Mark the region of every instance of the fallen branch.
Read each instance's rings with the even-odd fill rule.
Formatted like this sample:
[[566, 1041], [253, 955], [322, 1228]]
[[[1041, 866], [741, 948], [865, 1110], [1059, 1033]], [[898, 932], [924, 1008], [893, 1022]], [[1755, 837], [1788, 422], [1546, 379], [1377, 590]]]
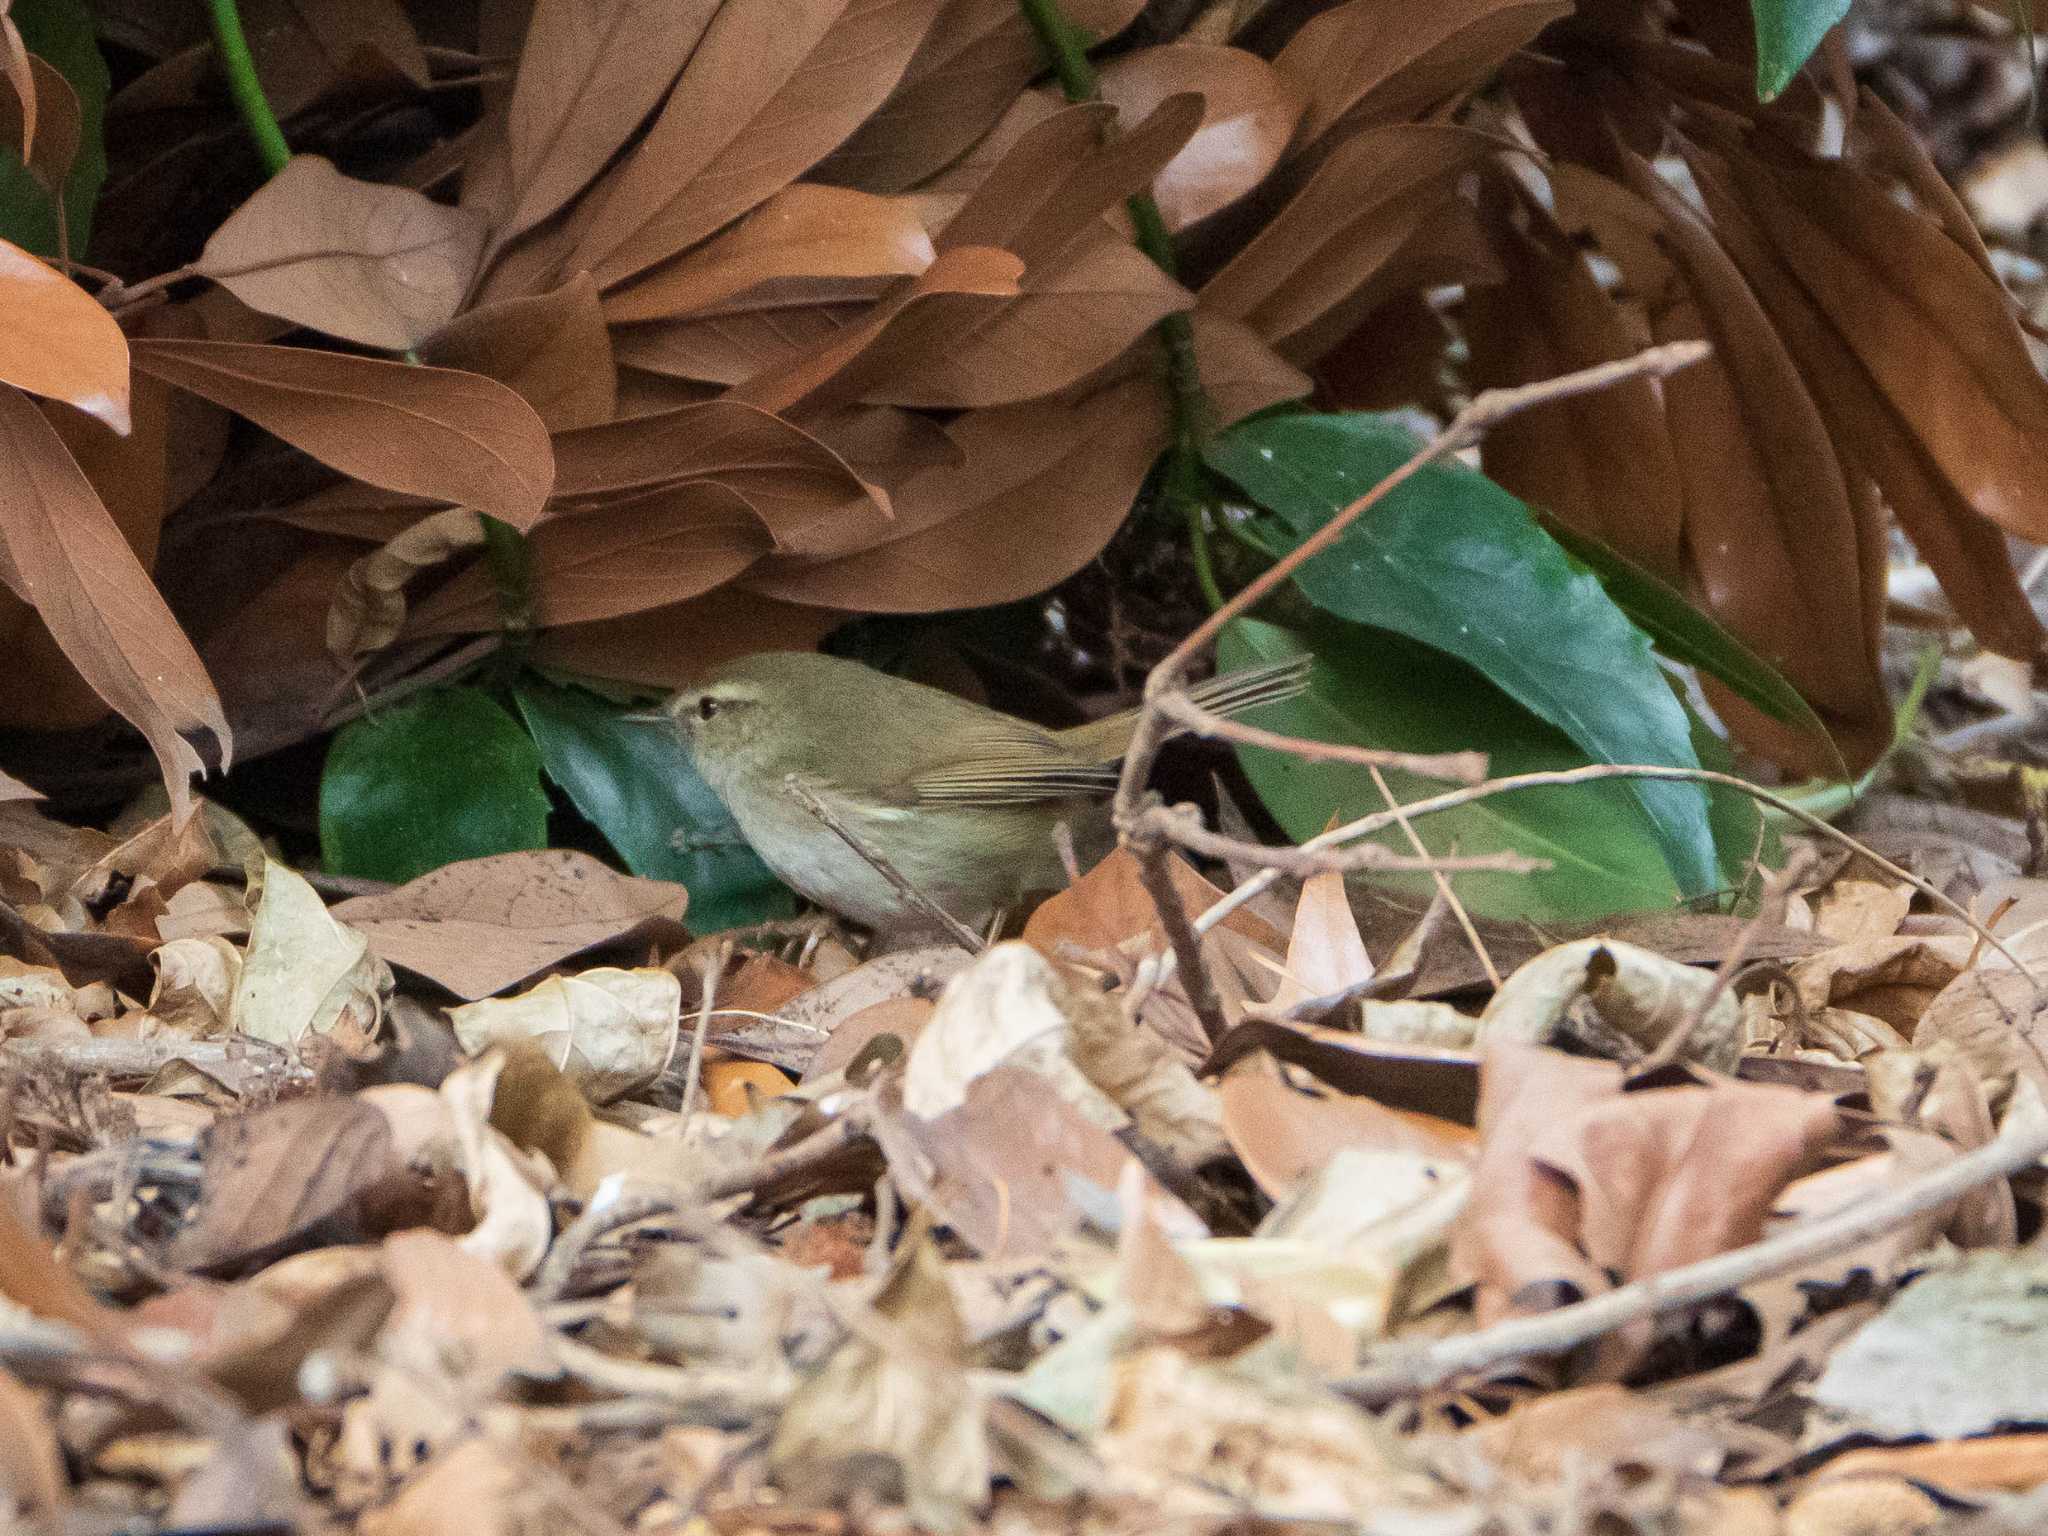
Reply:
[[174, 1063], [185, 1062], [202, 1071], [228, 1066], [245, 1065], [290, 1076], [312, 1075], [281, 1048], [247, 1036], [236, 1036], [226, 1040], [126, 1039], [112, 1037], [69, 1040], [8, 1040], [0, 1043], [0, 1059], [12, 1058], [26, 1064], [59, 1066], [85, 1075], [102, 1074], [118, 1078], [148, 1077]]
[[1750, 1283], [1853, 1248], [1996, 1179], [2010, 1177], [2048, 1156], [2048, 1117], [2020, 1129], [2009, 1128], [1995, 1140], [1884, 1195], [1793, 1226], [1747, 1246], [1635, 1281], [1599, 1296], [1532, 1317], [1515, 1318], [1470, 1333], [1415, 1345], [1388, 1345], [1372, 1352], [1362, 1370], [1333, 1384], [1343, 1395], [1375, 1406], [1526, 1357], [1557, 1355], [1639, 1320], [1695, 1305]]

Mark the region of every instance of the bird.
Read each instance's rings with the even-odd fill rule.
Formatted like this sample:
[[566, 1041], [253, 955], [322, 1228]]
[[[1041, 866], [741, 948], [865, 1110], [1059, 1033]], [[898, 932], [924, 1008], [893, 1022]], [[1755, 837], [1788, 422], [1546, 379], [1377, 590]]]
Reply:
[[[1047, 728], [849, 659], [808, 652], [767, 652], [728, 662], [639, 718], [672, 723], [702, 779], [724, 803], [754, 851], [783, 882], [818, 905], [885, 934], [930, 926], [931, 917], [821, 816], [813, 803], [950, 917], [975, 925], [1029, 893], [1060, 888], [1065, 871], [1054, 829], [1066, 821], [1080, 846], [1107, 843], [1107, 804], [1140, 717], [1135, 708], [1061, 731]], [[1230, 716], [1296, 696], [1309, 686], [1307, 656], [1218, 676], [1189, 690], [1194, 703]]]

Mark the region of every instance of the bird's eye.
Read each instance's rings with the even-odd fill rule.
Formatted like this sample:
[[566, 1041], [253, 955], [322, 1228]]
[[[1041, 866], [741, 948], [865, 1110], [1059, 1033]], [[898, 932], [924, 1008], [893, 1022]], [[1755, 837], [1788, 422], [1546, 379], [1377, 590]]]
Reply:
[[707, 695], [701, 698], [698, 703], [697, 712], [699, 719], [705, 721], [711, 720], [718, 711], [719, 706], [716, 700]]

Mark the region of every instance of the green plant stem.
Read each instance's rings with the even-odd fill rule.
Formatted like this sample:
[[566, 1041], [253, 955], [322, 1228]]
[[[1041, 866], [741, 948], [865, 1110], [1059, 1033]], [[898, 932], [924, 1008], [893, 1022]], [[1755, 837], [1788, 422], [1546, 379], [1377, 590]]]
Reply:
[[480, 513], [486, 562], [498, 600], [504, 642], [496, 657], [494, 671], [507, 682], [523, 668], [533, 638], [534, 624], [531, 547], [525, 536], [511, 525], [491, 515]]
[[209, 0], [217, 52], [232, 97], [263, 162], [267, 174], [275, 175], [285, 167], [292, 153], [276, 117], [264, 94], [241, 22], [236, 0]]
[[[1188, 529], [1197, 580], [1212, 611], [1224, 603], [1211, 552], [1200, 445], [1209, 428], [1210, 407], [1200, 379], [1191, 321], [1184, 311], [1165, 316], [1156, 327], [1165, 364], [1170, 436], [1160, 494], [1170, 510], [1178, 512]], [[1087, 37], [1065, 17], [1057, 0], [1019, 0], [1021, 10], [1035, 31], [1068, 100], [1077, 103], [1098, 99], [1098, 83], [1086, 50]], [[1137, 247], [1171, 278], [1179, 278], [1171, 236], [1155, 199], [1148, 193], [1136, 193], [1126, 201]]]
[[[493, 670], [501, 683], [508, 684], [523, 668], [532, 643], [535, 604], [533, 594], [531, 549], [524, 534], [498, 518], [479, 512], [484, 537], [485, 559], [499, 603], [503, 643], [496, 655]], [[401, 358], [410, 366], [424, 366], [416, 349], [406, 349]]]

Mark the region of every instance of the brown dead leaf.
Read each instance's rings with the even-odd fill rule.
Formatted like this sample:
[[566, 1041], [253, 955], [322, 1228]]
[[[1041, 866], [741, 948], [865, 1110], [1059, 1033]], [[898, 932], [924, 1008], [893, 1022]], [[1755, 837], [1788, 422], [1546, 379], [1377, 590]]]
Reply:
[[[419, 37], [399, 0], [255, 0], [247, 6], [245, 24], [267, 93], [277, 72], [287, 72], [307, 81], [320, 80], [322, 92], [333, 84], [371, 79], [380, 74], [393, 74], [414, 86], [425, 87], [431, 75]], [[299, 107], [276, 104], [281, 115], [293, 114]]]
[[687, 896], [679, 885], [619, 875], [591, 856], [567, 849], [504, 854], [452, 864], [382, 895], [351, 898], [334, 909], [337, 919], [362, 933], [386, 960], [429, 977], [467, 1000], [485, 997], [592, 946], [626, 938], [659, 921], [680, 922]]
[[509, 386], [530, 404], [552, 433], [609, 421], [616, 415], [617, 369], [593, 279], [579, 272], [552, 292], [504, 299], [465, 311], [421, 345], [420, 356], [431, 365], [479, 374]]
[[1291, 1018], [1301, 1005], [1320, 1002], [1319, 1012], [1326, 1012], [1335, 1002], [1357, 994], [1374, 979], [1375, 969], [1350, 906], [1342, 873], [1331, 871], [1313, 875], [1304, 882], [1288, 941], [1288, 949], [1277, 990], [1258, 1010], [1258, 1017]]
[[446, 1381], [462, 1399], [487, 1401], [508, 1377], [548, 1378], [557, 1374], [549, 1333], [504, 1270], [473, 1255], [440, 1232], [418, 1229], [391, 1234], [383, 1242], [381, 1272], [396, 1301], [379, 1339], [379, 1353], [431, 1381]]
[[1092, 103], [1066, 106], [1024, 131], [989, 168], [958, 210], [947, 219], [937, 242], [942, 250], [983, 244], [1012, 251], [1032, 272], [1071, 253], [1078, 241], [1099, 236], [1098, 219], [1118, 209], [1128, 196], [1147, 189], [1201, 125], [1202, 105], [1197, 94], [1172, 90], [1142, 118], [1128, 119], [1121, 134], [1114, 130], [1117, 114], [1104, 104]]
[[881, 1339], [854, 1333], [798, 1389], [785, 1408], [767, 1452], [780, 1484], [792, 1494], [817, 1496], [837, 1482], [842, 1488], [873, 1478], [865, 1463], [884, 1458], [909, 1517], [932, 1531], [960, 1531], [989, 1498], [992, 1467], [983, 1388], [968, 1369], [967, 1339], [948, 1284], [939, 1248], [927, 1230], [907, 1241], [893, 1271], [871, 1305], [889, 1327]]
[[[1164, 932], [1150, 896], [1139, 879], [1136, 857], [1121, 847], [1084, 874], [1080, 881], [1038, 906], [1026, 924], [1022, 938], [1055, 962], [1071, 958], [1061, 950], [1068, 943], [1085, 952], [1118, 948], [1135, 939], [1143, 939], [1156, 950], [1165, 948]], [[1167, 860], [1172, 882], [1189, 916], [1196, 916], [1225, 895], [1176, 855]], [[1261, 919], [1241, 909], [1226, 918], [1223, 925], [1279, 954], [1286, 944], [1282, 935]]]
[[[1668, 581], [1681, 580], [1682, 481], [1657, 382], [1638, 377], [1607, 389], [1522, 412], [1486, 435], [1481, 458], [1486, 474], [1524, 500], [1557, 515], [1565, 524], [1637, 561]], [[1582, 253], [1539, 210], [1526, 210], [1527, 231], [1503, 208], [1490, 222], [1508, 281], [1473, 292], [1467, 319], [1475, 382], [1494, 387], [1523, 384], [1630, 356], [1649, 344], [1648, 334], [1596, 280]]]
[[[773, 537], [740, 493], [725, 485], [709, 481], [683, 484], [609, 502], [592, 510], [556, 514], [543, 520], [528, 535], [527, 548], [534, 593], [533, 621], [547, 627], [608, 619], [669, 605], [726, 584], [741, 575], [773, 547]], [[433, 592], [404, 628], [412, 636], [498, 630], [503, 626], [502, 604], [488, 568], [479, 561]]]
[[1497, 143], [1460, 127], [1406, 124], [1365, 130], [1347, 140], [1323, 162], [1277, 214], [1201, 288], [1203, 309], [1245, 323], [1293, 362], [1337, 341], [1401, 285], [1387, 281], [1398, 255], [1419, 230], [1442, 227], [1456, 178], [1499, 150]]
[[509, 1449], [483, 1437], [471, 1437], [454, 1444], [444, 1454], [434, 1457], [387, 1502], [365, 1512], [359, 1526], [366, 1536], [431, 1536], [459, 1527], [480, 1536], [521, 1536], [535, 1508], [531, 1468]]
[[1502, 1418], [1477, 1425], [1463, 1435], [1513, 1476], [1548, 1482], [1575, 1476], [1582, 1467], [1629, 1467], [1690, 1479], [1712, 1478], [1727, 1458], [1727, 1451], [1709, 1428], [1688, 1421], [1672, 1410], [1614, 1383], [1560, 1391], [1519, 1405]]
[[[819, 178], [887, 193], [906, 191], [956, 162], [1013, 106], [1026, 86], [1045, 69], [1042, 46], [1022, 11], [1005, 0], [949, 0], [915, 52], [896, 89], [817, 170]], [[1099, 42], [1122, 31], [1142, 10], [1142, 0], [1067, 0], [1060, 9], [1067, 21]]]
[[1223, 1126], [1233, 1148], [1266, 1195], [1277, 1201], [1285, 1199], [1345, 1149], [1411, 1152], [1437, 1160], [1461, 1163], [1472, 1159], [1476, 1137], [1469, 1128], [1433, 1117], [1391, 1108], [1363, 1096], [1305, 1093], [1286, 1084], [1272, 1059], [1260, 1054], [1238, 1061], [1225, 1075], [1219, 1088]]
[[1607, 1282], [1576, 1243], [1576, 1196], [1563, 1174], [1532, 1156], [1533, 1146], [1553, 1122], [1572, 1123], [1583, 1109], [1611, 1099], [1622, 1083], [1620, 1069], [1609, 1063], [1572, 1058], [1533, 1046], [1496, 1046], [1482, 1068], [1479, 1119], [1481, 1151], [1474, 1168], [1474, 1196], [1455, 1233], [1452, 1252], [1454, 1270], [1477, 1281], [1476, 1311], [1481, 1325], [1516, 1312], [1541, 1310], [1559, 1300], [1597, 1294]]
[[537, 519], [552, 484], [555, 466], [546, 428], [531, 406], [505, 385], [475, 374], [302, 349], [242, 342], [139, 340], [132, 347], [137, 368], [243, 415], [326, 464], [373, 485], [477, 508], [523, 529]]
[[1195, 90], [1203, 99], [1201, 125], [1156, 178], [1152, 193], [1170, 230], [1178, 231], [1235, 201], [1260, 184], [1285, 152], [1305, 105], [1292, 81], [1265, 60], [1241, 49], [1182, 43], [1139, 50], [1110, 60], [1097, 74], [1101, 98], [1117, 108], [1124, 124], [1140, 123], [1172, 94]]
[[647, 117], [682, 70], [720, 7], [718, 0], [687, 0], [681, 5], [656, 0], [605, 7], [595, 13], [576, 0], [541, 0], [532, 6], [503, 126], [507, 155], [505, 208], [491, 210], [494, 242], [503, 245], [562, 208], [596, 177]]
[[830, 608], [779, 602], [753, 593], [722, 588], [691, 600], [623, 618], [549, 630], [536, 639], [534, 662], [591, 677], [612, 679], [671, 690], [680, 688], [725, 661], [766, 649], [808, 649], [841, 623], [845, 614]]
[[[1714, 221], [1716, 236], [1735, 259], [1795, 357], [1834, 438], [1873, 479], [1964, 620], [1987, 648], [2009, 655], [2028, 655], [2042, 642], [2041, 627], [2025, 600], [1999, 530], [1972, 503], [1994, 476], [2012, 472], [1995, 454], [1969, 467], [1942, 463], [1901, 416], [1934, 408], [1913, 395], [1909, 381], [1922, 376], [1915, 360], [1927, 359], [1926, 388], [1940, 390], [1949, 402], [1940, 409], [1973, 413], [1959, 396], [1977, 389], [1955, 344], [1927, 335], [1928, 318], [1899, 319], [1905, 330], [1888, 342], [1855, 333], [1871, 316], [1860, 295], [1839, 287], [1858, 262], [1789, 205], [1793, 195], [1754, 170], [1742, 179], [1740, 197], [1724, 163], [1695, 151], [1688, 160]], [[1936, 234], [1944, 251], [1972, 274], [1961, 294], [1964, 307], [1983, 309], [1980, 271], [1952, 244]], [[1897, 348], [1883, 368], [1861, 356], [1858, 348]], [[1800, 247], [1800, 270], [1788, 269], [1787, 240]], [[1761, 204], [1776, 222], [1767, 239], [1756, 210]], [[1894, 296], [1888, 307], [1918, 303]], [[1998, 405], [1986, 396], [1981, 407], [1994, 413]], [[1942, 315], [1939, 324], [1963, 317]]]
[[0, 336], [0, 382], [74, 406], [124, 434], [129, 428], [129, 348], [120, 328], [105, 308], [54, 269], [13, 244], [0, 239], [0, 302], [11, 319]]
[[44, 416], [20, 393], [0, 387], [0, 541], [0, 577], [26, 601], [31, 595], [62, 652], [95, 691], [141, 731], [154, 751], [176, 814], [190, 812], [190, 777], [204, 768], [182, 733], [204, 729], [213, 735], [223, 767], [232, 755], [232, 733], [204, 667], [104, 506]]
[[0, 72], [4, 72], [12, 93], [12, 102], [0, 110], [11, 111], [19, 122], [8, 125], [8, 139], [13, 139], [19, 133], [19, 158], [27, 163], [33, 155], [38, 109], [37, 81], [32, 68], [32, 59], [18, 26], [10, 17], [0, 12]]
[[[984, 1257], [1020, 1258], [1049, 1253], [1062, 1237], [1076, 1231], [1092, 1210], [1113, 1202], [1121, 1169], [1131, 1156], [1122, 1142], [1069, 1105], [1056, 1088], [1028, 1068], [1004, 1065], [974, 1077], [960, 1106], [930, 1121], [904, 1111], [882, 1117], [875, 1130], [893, 1176], [904, 1180], [906, 1198], [925, 1203]], [[1175, 1236], [1199, 1235], [1202, 1224], [1173, 1196], [1154, 1190], [1155, 1210]]]
[[1775, 250], [1834, 325], [1911, 435], [1975, 512], [2026, 538], [2048, 538], [2048, 503], [2028, 466], [2048, 422], [2048, 388], [2031, 362], [2009, 298], [1969, 253], [1959, 248], [1934, 221], [1902, 204], [1842, 162], [1817, 159], [1781, 164], [1743, 158], [1729, 164]]
[[694, 52], [645, 138], [606, 180], [567, 267], [590, 270], [607, 289], [676, 255], [764, 201], [823, 158], [888, 96], [939, 10], [940, 0], [823, 0], [794, 12], [772, 0], [729, 0]]
[[483, 247], [484, 229], [474, 215], [430, 200], [407, 188], [346, 177], [320, 155], [296, 155], [213, 232], [194, 270], [221, 283], [250, 307], [364, 346], [398, 352], [415, 347], [453, 318], [468, 291]]
[[679, 318], [706, 312], [781, 280], [881, 278], [918, 275], [929, 266], [936, 252], [914, 199], [881, 197], [855, 190], [801, 183], [785, 188], [738, 223], [685, 255], [606, 295], [603, 304], [604, 319], [612, 324]]
[[803, 429], [749, 403], [727, 398], [566, 433], [557, 438], [557, 497], [566, 504], [614, 504], [619, 496], [703, 482], [724, 486], [742, 498], [781, 546], [799, 554], [817, 553], [842, 541], [860, 548], [890, 527], [887, 505], [831, 449]]
[[69, 1502], [69, 1490], [53, 1419], [42, 1396], [10, 1374], [0, 1371], [0, 1437], [6, 1448], [0, 1455], [0, 1497], [12, 1518], [28, 1523], [61, 1519]]
[[1545, 26], [1570, 12], [1563, 0], [1456, 0], [1419, 15], [1366, 0], [1351, 0], [1314, 17], [1296, 33], [1275, 61], [1275, 68], [1294, 81], [1308, 104], [1298, 138], [1304, 148], [1324, 138], [1341, 121], [1360, 124], [1402, 123], [1419, 119], [1481, 87], [1508, 56], [1532, 40]]
[[228, 1269], [276, 1258], [286, 1248], [350, 1239], [359, 1234], [365, 1196], [399, 1174], [389, 1124], [379, 1111], [348, 1098], [322, 1097], [279, 1103], [217, 1123], [202, 1139], [202, 1199], [172, 1245], [175, 1259], [181, 1268], [202, 1271]]
[[[1623, 1094], [1620, 1069], [1525, 1045], [1495, 1045], [1484, 1056], [1480, 1118], [1481, 1152], [1474, 1173], [1474, 1195], [1454, 1238], [1453, 1263], [1478, 1281], [1477, 1309], [1482, 1322], [1555, 1304], [1560, 1284], [1582, 1295], [1706, 1257], [1756, 1240], [1785, 1185], [1810, 1168], [1838, 1132], [1838, 1115], [1828, 1095], [1725, 1081]], [[1609, 1336], [1602, 1345], [1595, 1373], [1610, 1379], [1639, 1359], [1651, 1336], [1646, 1326]]]
[[[1623, 157], [1630, 182], [1663, 217], [1664, 250], [1684, 274], [1692, 299], [1659, 325], [1659, 341], [1696, 326], [1716, 347], [1713, 359], [1664, 381], [1664, 400], [1685, 489], [1688, 549], [1703, 596], [1715, 615], [1786, 674], [1821, 714], [1851, 767], [1859, 767], [1890, 743], [1892, 717], [1876, 667], [1884, 561], [1873, 505], [1851, 493], [1837, 447], [1783, 340], [1726, 251], [1673, 189], [1636, 157]], [[1732, 698], [1722, 711], [1744, 735], [1795, 765], [1832, 772], [1808, 744]]]
[[[16, 89], [13, 93], [0, 92], [0, 139], [24, 144], [22, 158], [30, 174], [47, 192], [63, 188], [80, 143], [81, 111], [76, 92], [64, 75], [38, 55], [9, 53], [7, 67]], [[0, 43], [11, 35], [18, 45], [19, 39], [10, 20], [0, 16]], [[15, 67], [19, 62], [27, 65], [27, 79], [22, 78]]]
[[118, 1352], [126, 1352], [128, 1323], [120, 1313], [100, 1302], [79, 1280], [42, 1233], [20, 1186], [10, 1186], [0, 1201], [0, 1296], [34, 1316], [66, 1324], [93, 1340]]
[[886, 534], [836, 557], [805, 559], [772, 554], [746, 573], [746, 588], [784, 601], [854, 611], [925, 612], [1018, 599], [1043, 591], [1091, 560], [1123, 520], [1165, 440], [1164, 404], [1156, 380], [1148, 378], [1102, 392], [1073, 407], [1042, 400], [962, 415], [948, 429], [964, 453], [961, 465], [928, 468], [889, 490], [895, 517]]

